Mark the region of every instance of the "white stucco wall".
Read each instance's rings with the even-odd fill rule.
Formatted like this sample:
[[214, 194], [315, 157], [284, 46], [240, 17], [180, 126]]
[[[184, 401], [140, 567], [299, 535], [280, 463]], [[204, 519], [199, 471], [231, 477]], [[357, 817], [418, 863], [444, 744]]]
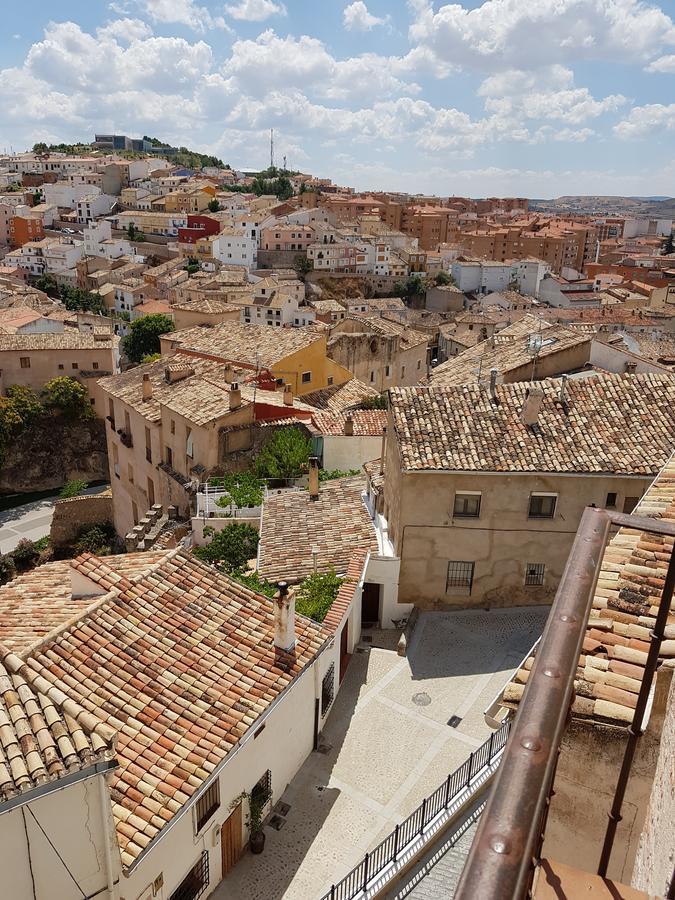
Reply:
[[413, 607], [412, 603], [398, 604], [398, 586], [400, 567], [400, 559], [396, 557], [370, 556], [366, 572], [366, 582], [381, 584], [380, 603], [380, 627], [385, 628], [394, 627], [393, 620], [398, 620], [408, 616]]
[[323, 439], [323, 468], [327, 470], [336, 470], [347, 471], [355, 469], [360, 469], [363, 463], [379, 458], [381, 453], [382, 441], [382, 436], [346, 435], [326, 435]]

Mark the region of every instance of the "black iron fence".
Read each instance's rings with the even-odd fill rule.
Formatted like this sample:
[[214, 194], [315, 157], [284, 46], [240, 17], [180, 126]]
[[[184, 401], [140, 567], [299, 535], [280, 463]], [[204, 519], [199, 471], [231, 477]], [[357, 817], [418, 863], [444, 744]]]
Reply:
[[401, 823], [397, 825], [393, 831], [338, 883], [334, 884], [320, 900], [351, 900], [364, 896], [370, 883], [379, 876], [390, 865], [396, 862], [412, 843], [420, 837], [428, 826], [439, 814], [453, 805], [459, 795], [468, 788], [472, 780], [491, 764], [507, 743], [510, 724], [508, 720], [496, 731], [456, 770]]

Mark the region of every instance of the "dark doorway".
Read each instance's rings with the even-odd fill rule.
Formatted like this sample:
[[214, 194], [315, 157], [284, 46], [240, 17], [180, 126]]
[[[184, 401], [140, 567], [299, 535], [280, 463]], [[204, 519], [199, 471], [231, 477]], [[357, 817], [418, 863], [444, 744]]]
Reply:
[[340, 682], [343, 680], [347, 667], [351, 657], [348, 651], [348, 622], [346, 622], [342, 630], [340, 638]]
[[367, 583], [363, 584], [361, 610], [362, 627], [367, 627], [377, 625], [380, 620], [380, 599], [381, 585], [374, 583]]
[[639, 501], [640, 497], [626, 497], [624, 500], [623, 509], [623, 513], [627, 514], [631, 514]]

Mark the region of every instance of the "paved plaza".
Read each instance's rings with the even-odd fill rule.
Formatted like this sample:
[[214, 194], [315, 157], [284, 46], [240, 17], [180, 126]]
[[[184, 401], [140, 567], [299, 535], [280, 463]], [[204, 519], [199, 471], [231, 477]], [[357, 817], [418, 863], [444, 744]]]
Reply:
[[[421, 613], [405, 659], [396, 654], [397, 631], [368, 631], [352, 660], [323, 732], [323, 752], [312, 752], [281, 798], [289, 807], [282, 829], [266, 828], [266, 847], [261, 857], [247, 853], [212, 895], [218, 900], [317, 900], [403, 819], [491, 734], [482, 714], [542, 631], [549, 608], [537, 607], [505, 610]], [[452, 715], [462, 720], [455, 728], [447, 724]]]

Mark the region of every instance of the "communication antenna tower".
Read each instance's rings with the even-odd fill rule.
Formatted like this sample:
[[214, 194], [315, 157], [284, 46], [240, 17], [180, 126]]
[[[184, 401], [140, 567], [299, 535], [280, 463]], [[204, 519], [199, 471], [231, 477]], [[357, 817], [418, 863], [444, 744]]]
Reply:
[[274, 168], [274, 132], [272, 127], [270, 130], [270, 168]]

